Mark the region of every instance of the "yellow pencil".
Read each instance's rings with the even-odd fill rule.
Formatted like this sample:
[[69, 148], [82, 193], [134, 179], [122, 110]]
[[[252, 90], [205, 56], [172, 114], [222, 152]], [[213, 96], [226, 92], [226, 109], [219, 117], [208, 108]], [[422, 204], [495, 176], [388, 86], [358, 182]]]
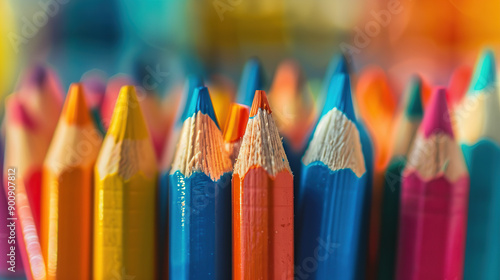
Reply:
[[75, 84], [70, 87], [63, 110], [43, 167], [42, 179], [42, 209], [41, 230], [42, 248], [47, 267], [47, 279], [90, 279], [91, 261], [92, 212], [93, 170], [102, 140], [101, 136], [94, 124], [85, 100], [82, 84]]
[[95, 168], [94, 244], [93, 279], [97, 280], [120, 279], [154, 279], [155, 273], [155, 227], [155, 199], [157, 179], [157, 169], [154, 150], [137, 98], [135, 88], [131, 86], [124, 86], [121, 90], [114, 110], [109, 129], [103, 143]]

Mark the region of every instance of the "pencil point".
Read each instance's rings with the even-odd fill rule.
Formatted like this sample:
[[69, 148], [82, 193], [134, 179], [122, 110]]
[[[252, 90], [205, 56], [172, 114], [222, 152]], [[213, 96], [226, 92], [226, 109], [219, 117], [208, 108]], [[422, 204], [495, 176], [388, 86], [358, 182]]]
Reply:
[[88, 104], [90, 108], [96, 108], [100, 106], [103, 100], [106, 90], [106, 83], [104, 79], [100, 77], [96, 76], [92, 76], [82, 80], [82, 82], [87, 99]]
[[216, 115], [213, 106], [209, 92], [207, 87], [197, 87], [194, 91], [185, 117], [188, 118], [199, 112], [209, 116], [214, 122], [220, 130], [220, 127], [217, 121]]
[[344, 74], [339, 74], [334, 76], [333, 76], [330, 82], [324, 107], [321, 117], [325, 115], [334, 108], [336, 108], [340, 111], [350, 120], [354, 122], [356, 121], [352, 100], [351, 91], [350, 79], [348, 75]]
[[489, 50], [485, 50], [481, 55], [475, 67], [470, 89], [469, 93], [474, 95], [478, 91], [486, 90], [488, 92], [494, 92], [491, 88], [496, 88], [496, 66], [495, 59], [493, 51]]
[[243, 104], [250, 107], [254, 98], [254, 94], [256, 90], [260, 90], [263, 88], [264, 78], [263, 70], [262, 66], [260, 62], [257, 58], [251, 58], [245, 64], [243, 72], [238, 90], [237, 97], [237, 103]]
[[432, 96], [424, 117], [421, 128], [424, 132], [424, 136], [427, 137], [437, 133], [443, 133], [449, 135], [452, 139], [454, 136], [449, 113], [447, 105], [446, 96], [446, 89], [443, 87], [438, 87], [434, 92]]
[[234, 142], [242, 138], [245, 132], [249, 116], [249, 110], [248, 106], [236, 103], [233, 103], [229, 117], [224, 131], [224, 142]]
[[83, 125], [89, 123], [91, 119], [85, 98], [83, 86], [81, 83], [73, 83], [70, 87], [63, 109], [61, 116], [63, 117], [68, 124]]
[[266, 110], [270, 115], [272, 112], [270, 108], [266, 94], [264, 90], [256, 90], [250, 113], [250, 117], [255, 117], [253, 116], [257, 115], [259, 109]]
[[191, 75], [187, 77], [184, 88], [183, 93], [183, 97], [185, 101], [184, 106], [181, 117], [178, 121], [180, 125], [184, 120], [188, 118], [188, 111], [190, 106], [191, 100], [194, 94], [195, 89], [199, 87], [203, 87], [204, 83], [202, 77], [201, 77], [197, 75]]
[[35, 64], [29, 71], [29, 73], [27, 77], [27, 82], [34, 85], [41, 86], [44, 82], [46, 80], [47, 72], [46, 68], [41, 64]]
[[327, 76], [328, 77], [330, 78], [337, 74], [349, 74], [347, 58], [346, 57], [343, 53], [337, 53], [332, 59], [328, 67]]
[[147, 128], [136, 93], [135, 86], [128, 85], [121, 88], [112, 116], [109, 129], [107, 134], [114, 136], [116, 141], [127, 139], [145, 139], [149, 137], [149, 134]]
[[407, 104], [405, 110], [406, 116], [410, 119], [421, 119], [423, 115], [422, 92], [422, 80], [420, 76], [416, 75], [411, 80], [408, 87], [408, 97]]

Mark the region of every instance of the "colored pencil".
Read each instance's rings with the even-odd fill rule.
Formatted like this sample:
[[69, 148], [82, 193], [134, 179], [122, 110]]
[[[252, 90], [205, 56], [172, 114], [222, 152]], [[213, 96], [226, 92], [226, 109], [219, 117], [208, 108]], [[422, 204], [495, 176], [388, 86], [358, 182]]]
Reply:
[[106, 81], [103, 74], [97, 71], [91, 71], [83, 75], [81, 81], [85, 90], [86, 97], [87, 103], [90, 109], [91, 115], [94, 123], [103, 136], [105, 133], [105, 129], [101, 119], [100, 110], [101, 105], [103, 101], [106, 90]]
[[405, 101], [404, 106], [400, 112], [393, 133], [391, 142], [393, 147], [391, 159], [385, 172], [385, 177], [382, 196], [380, 236], [378, 258], [378, 266], [377, 279], [384, 280], [391, 280], [395, 278], [397, 246], [397, 236], [402, 175], [406, 162], [406, 158], [423, 116], [422, 91], [422, 79], [418, 76], [413, 76], [405, 93]]
[[264, 91], [258, 90], [255, 95], [246, 130], [235, 166], [232, 184], [233, 192], [232, 196], [233, 206], [233, 279], [293, 279], [294, 242], [293, 237], [294, 224], [293, 217], [293, 178], [283, 146]]
[[283, 137], [283, 146], [289, 162], [292, 171], [294, 175], [294, 197], [297, 197], [300, 183], [302, 162], [301, 164], [301, 159], [304, 154], [309, 137], [314, 127], [314, 123], [317, 118], [316, 110], [312, 95], [306, 82], [306, 78], [297, 62], [292, 60], [284, 60], [278, 67], [270, 90], [269, 101], [273, 109], [273, 114], [278, 130]]
[[[6, 226], [0, 228], [0, 251], [4, 253], [0, 258], [0, 279], [11, 280], [18, 280], [25, 279], [22, 263], [22, 259], [18, 257], [20, 253], [19, 248], [16, 244], [18, 242], [15, 235], [15, 229], [11, 224], [12, 221], [10, 219], [15, 217], [15, 213], [12, 213], [14, 217], [9, 216], [9, 201], [12, 205], [11, 201], [15, 201], [15, 191], [14, 187], [9, 185], [7, 179], [7, 185], [5, 186], [3, 178], [0, 181], [0, 219], [7, 222]], [[1, 135], [0, 140], [0, 166], [2, 173], [6, 173], [9, 177], [9, 170], [4, 170], [4, 158], [5, 142], [4, 135]]]
[[[6, 125], [5, 160], [5, 167], [14, 170], [15, 176], [15, 193], [16, 201], [14, 218], [17, 219], [16, 228], [16, 247], [20, 250], [20, 255], [26, 276], [28, 280], [46, 279], [45, 263], [42, 254], [39, 236], [39, 231], [36, 222], [36, 218], [38, 214], [30, 200], [31, 196], [30, 190], [34, 191], [39, 190], [41, 177], [41, 166], [46, 152], [45, 147], [50, 140], [41, 128], [40, 120], [30, 115], [25, 105], [20, 99], [18, 94], [13, 94], [6, 98]], [[4, 188], [8, 187], [8, 173], [4, 172]], [[10, 193], [5, 188], [6, 194]]]
[[26, 149], [37, 149], [39, 153], [35, 156], [19, 159], [25, 161], [22, 163], [31, 167], [31, 169], [24, 168], [24, 172], [25, 185], [35, 224], [40, 234], [41, 173], [42, 165], [56, 126], [58, 121], [62, 106], [62, 92], [57, 78], [51, 69], [45, 67], [40, 65], [36, 65], [28, 70], [21, 82], [17, 93], [19, 99], [26, 111], [38, 124], [33, 128], [39, 136], [36, 140], [30, 139], [36, 147], [30, 147]]
[[203, 81], [201, 77], [194, 75], [192, 75], [187, 77], [178, 108], [177, 115], [168, 136], [168, 139], [165, 145], [162, 158], [159, 182], [157, 202], [158, 212], [157, 228], [158, 232], [157, 236], [158, 240], [158, 272], [160, 276], [168, 277], [169, 273], [168, 271], [169, 263], [168, 253], [169, 251], [168, 247], [169, 233], [168, 229], [169, 219], [168, 211], [169, 205], [169, 176], [175, 152], [184, 120], [188, 118], [188, 112], [192, 97], [194, 92], [197, 87], [203, 86]]
[[456, 68], [452, 75], [449, 81], [448, 88], [448, 103], [451, 109], [453, 109], [462, 102], [462, 100], [466, 94], [471, 81], [473, 69], [467, 65], [463, 65]]
[[[366, 229], [368, 224], [368, 216], [364, 205], [369, 188], [366, 182], [366, 168], [351, 97], [350, 81], [348, 76], [343, 74], [337, 74], [332, 79], [326, 102], [312, 139], [303, 158], [303, 174], [299, 192], [297, 220], [297, 258], [295, 274], [304, 279], [325, 279], [333, 275], [341, 279], [364, 279], [366, 260], [366, 233], [361, 230]], [[310, 267], [317, 267], [314, 271]]]
[[212, 102], [217, 119], [218, 123], [222, 125], [226, 124], [230, 111], [229, 109], [235, 97], [235, 87], [232, 81], [226, 77], [219, 75], [213, 75], [210, 80], [208, 87], [211, 89], [210, 93]]
[[408, 161], [403, 173], [398, 240], [398, 250], [396, 279], [405, 280], [423, 280], [462, 279], [463, 269], [467, 215], [467, 206], [469, 187], [469, 178], [463, 158], [458, 146], [455, 142], [446, 102], [446, 90], [442, 88], [437, 88], [430, 101], [408, 157]]
[[480, 58], [475, 69], [474, 77], [467, 94], [455, 112], [455, 117], [461, 146], [470, 175], [470, 189], [465, 260], [464, 279], [500, 279], [500, 174], [500, 131], [498, 125], [500, 121], [500, 107], [499, 103], [495, 61], [494, 54], [490, 51], [485, 51]]
[[253, 102], [254, 96], [256, 90], [263, 90], [264, 84], [264, 75], [263, 68], [260, 61], [255, 57], [249, 59], [245, 64], [239, 85], [238, 91], [236, 97], [236, 103], [242, 104], [251, 107]]
[[230, 186], [232, 170], [231, 161], [224, 150], [222, 134], [218, 125], [207, 87], [197, 87], [194, 92], [182, 128], [169, 177], [170, 192], [169, 215], [169, 267], [170, 279], [231, 279], [231, 207], [231, 190]]
[[361, 74], [356, 88], [358, 108], [373, 142], [374, 148], [374, 160], [372, 180], [371, 205], [369, 231], [369, 239], [368, 264], [367, 279], [375, 279], [377, 270], [377, 261], [379, 247], [382, 191], [384, 182], [384, 174], [390, 155], [390, 147], [386, 141], [387, 135], [391, 135], [391, 131], [397, 105], [397, 102], [390, 89], [388, 80], [384, 71], [378, 68], [368, 68]]
[[243, 135], [244, 135], [249, 116], [249, 108], [243, 104], [233, 103], [231, 106], [230, 113], [227, 121], [225, 127], [223, 135], [224, 141], [224, 147], [226, 152], [229, 156], [233, 164], [235, 162], [240, 150]]
[[93, 170], [102, 140], [101, 134], [96, 128], [86, 103], [82, 84], [72, 84], [69, 90], [59, 123], [56, 130], [44, 163], [42, 178], [42, 209], [41, 232], [42, 248], [47, 267], [47, 279], [90, 279], [91, 272], [92, 224]]
[[94, 221], [93, 280], [105, 279], [135, 277], [142, 279], [154, 279], [156, 273], [155, 268], [155, 213], [157, 174], [157, 169], [154, 151], [135, 91], [134, 86], [124, 86], [121, 90], [115, 107], [108, 131], [102, 145], [95, 168]]

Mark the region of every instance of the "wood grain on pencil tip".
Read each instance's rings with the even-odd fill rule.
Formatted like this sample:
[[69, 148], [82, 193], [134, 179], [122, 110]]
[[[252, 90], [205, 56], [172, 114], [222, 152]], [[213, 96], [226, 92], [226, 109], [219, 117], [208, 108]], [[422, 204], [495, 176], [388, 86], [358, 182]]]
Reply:
[[293, 179], [286, 155], [264, 91], [256, 91], [249, 119], [238, 157], [234, 168], [233, 187], [233, 279], [293, 279], [293, 260], [294, 256], [293, 233]]

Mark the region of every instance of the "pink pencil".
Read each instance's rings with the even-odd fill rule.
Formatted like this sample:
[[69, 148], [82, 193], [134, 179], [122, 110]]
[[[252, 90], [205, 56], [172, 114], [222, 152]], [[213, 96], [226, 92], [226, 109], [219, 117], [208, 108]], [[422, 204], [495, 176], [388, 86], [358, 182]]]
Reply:
[[427, 280], [462, 279], [467, 213], [467, 206], [469, 187], [469, 179], [461, 152], [455, 142], [446, 102], [446, 89], [438, 88], [434, 93], [409, 156], [408, 163], [404, 171], [402, 186], [399, 231], [398, 261], [396, 279], [405, 280]]

